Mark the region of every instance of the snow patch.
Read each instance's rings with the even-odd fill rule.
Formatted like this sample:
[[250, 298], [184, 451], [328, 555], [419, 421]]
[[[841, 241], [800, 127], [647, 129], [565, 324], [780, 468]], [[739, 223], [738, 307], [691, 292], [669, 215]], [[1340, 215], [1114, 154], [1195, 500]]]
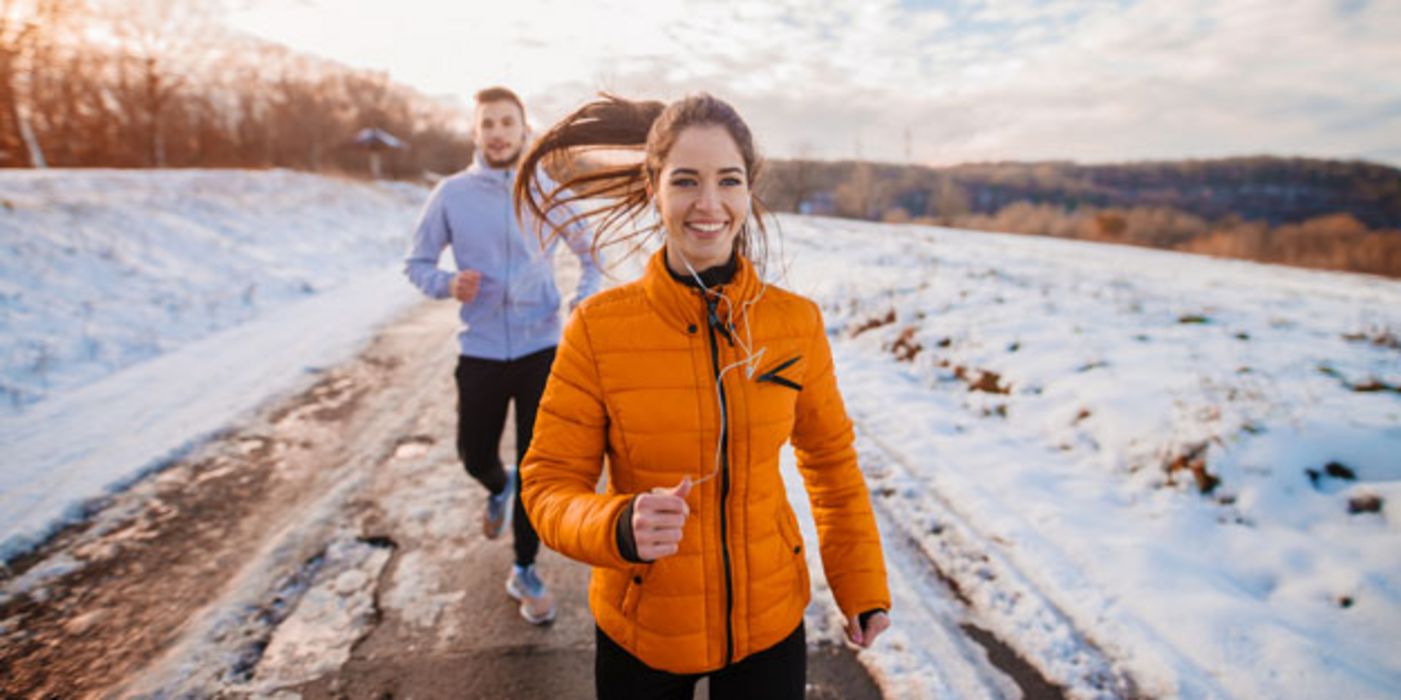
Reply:
[[373, 628], [378, 615], [375, 599], [379, 576], [392, 554], [389, 547], [375, 546], [358, 539], [343, 536], [330, 543], [325, 559], [310, 587], [300, 599], [291, 615], [278, 625], [247, 686], [233, 691], [250, 690], [256, 693], [270, 693], [279, 689], [308, 682], [338, 670], [349, 660], [352, 649]]

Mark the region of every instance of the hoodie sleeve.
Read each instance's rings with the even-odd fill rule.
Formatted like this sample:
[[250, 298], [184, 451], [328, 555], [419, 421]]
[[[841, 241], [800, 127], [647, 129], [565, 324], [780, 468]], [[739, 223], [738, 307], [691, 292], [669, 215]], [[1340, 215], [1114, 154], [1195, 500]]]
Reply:
[[869, 493], [856, 456], [852, 423], [846, 413], [837, 384], [830, 346], [825, 334], [820, 312], [814, 303], [808, 302], [814, 328], [807, 355], [811, 360], [798, 396], [792, 439], [799, 469], [807, 490], [817, 530], [823, 567], [837, 603], [846, 617], [873, 610], [889, 610], [891, 603], [880, 540]]
[[451, 298], [451, 286], [455, 273], [438, 268], [438, 261], [444, 248], [451, 244], [451, 232], [446, 214], [445, 197], [446, 182], [442, 182], [434, 189], [424, 207], [414, 228], [410, 250], [404, 261], [403, 271], [406, 277], [427, 296], [436, 299]]
[[580, 220], [569, 228], [566, 242], [579, 260], [582, 270], [575, 296], [571, 302], [571, 308], [575, 307], [590, 295], [598, 291], [601, 285], [601, 275], [602, 255], [600, 251], [596, 256], [593, 247], [593, 231]]
[[[560, 234], [579, 261], [582, 269], [575, 296], [570, 303], [570, 309], [574, 308], [586, 298], [600, 289], [602, 257], [601, 253], [595, 256], [593, 248], [593, 230], [582, 220], [576, 220], [561, 229]], [[550, 215], [554, 224], [563, 224], [579, 214], [578, 208], [572, 204], [562, 206]], [[546, 191], [554, 187], [553, 181], [547, 180], [543, 183], [536, 183], [539, 188]]]
[[625, 568], [630, 564], [620, 549], [617, 533], [618, 521], [633, 498], [628, 494], [601, 494], [596, 492], [606, 447], [608, 420], [601, 384], [583, 313], [574, 313], [568, 321], [537, 414], [530, 446], [521, 468], [521, 499], [543, 543], [565, 556], [598, 567]]

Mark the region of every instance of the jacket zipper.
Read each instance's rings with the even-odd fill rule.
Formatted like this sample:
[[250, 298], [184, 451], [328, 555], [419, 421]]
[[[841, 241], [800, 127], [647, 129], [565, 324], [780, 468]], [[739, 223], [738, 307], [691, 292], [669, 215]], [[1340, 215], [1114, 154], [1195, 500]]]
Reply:
[[733, 635], [732, 624], [733, 590], [731, 582], [731, 565], [728, 547], [726, 509], [729, 487], [728, 431], [728, 420], [727, 399], [721, 379], [719, 359], [719, 350], [716, 334], [718, 319], [716, 311], [717, 302], [714, 297], [706, 298], [707, 314], [707, 324], [713, 371], [719, 394], [722, 422], [720, 426], [721, 434], [721, 464], [720, 529], [724, 570], [726, 642], [724, 664], [729, 666], [733, 653]]
[[[505, 234], [506, 262], [506, 271], [503, 295], [503, 325], [505, 329], [504, 335], [506, 340], [505, 359], [509, 361], [513, 358], [511, 344], [511, 304], [510, 300], [511, 282], [512, 244], [509, 196], [509, 184], [505, 207], [503, 227]], [[505, 173], [506, 182], [509, 183], [510, 172], [508, 169]]]

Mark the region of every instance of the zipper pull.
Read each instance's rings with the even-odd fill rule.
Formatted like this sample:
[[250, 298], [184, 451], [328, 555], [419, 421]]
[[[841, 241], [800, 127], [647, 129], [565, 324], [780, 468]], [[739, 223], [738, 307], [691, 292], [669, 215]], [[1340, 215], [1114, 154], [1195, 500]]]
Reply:
[[734, 342], [727, 325], [718, 318], [717, 308], [718, 302], [712, 297], [707, 296], [706, 299], [708, 322], [712, 329], [717, 330], [725, 339], [731, 347], [734, 347]]

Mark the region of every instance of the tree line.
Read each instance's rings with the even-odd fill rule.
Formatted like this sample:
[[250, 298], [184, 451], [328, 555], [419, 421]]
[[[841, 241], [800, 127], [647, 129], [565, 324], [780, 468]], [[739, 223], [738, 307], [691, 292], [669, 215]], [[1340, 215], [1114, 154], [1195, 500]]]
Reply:
[[846, 161], [779, 160], [770, 162], [759, 194], [771, 209], [891, 222], [906, 222], [1120, 243], [1324, 269], [1346, 270], [1401, 277], [1401, 170], [1373, 163], [1294, 158], [1260, 157], [1103, 165], [1063, 163], [985, 163], [938, 168]]
[[388, 177], [419, 178], [426, 172], [449, 173], [468, 163], [472, 154], [465, 113], [459, 106], [434, 99], [391, 81], [384, 72], [358, 70], [222, 28], [214, 0], [0, 0], [0, 167], [281, 167], [328, 172], [365, 173], [368, 155], [351, 141], [360, 128], [377, 127], [399, 137], [408, 147], [383, 153], [383, 170]]

